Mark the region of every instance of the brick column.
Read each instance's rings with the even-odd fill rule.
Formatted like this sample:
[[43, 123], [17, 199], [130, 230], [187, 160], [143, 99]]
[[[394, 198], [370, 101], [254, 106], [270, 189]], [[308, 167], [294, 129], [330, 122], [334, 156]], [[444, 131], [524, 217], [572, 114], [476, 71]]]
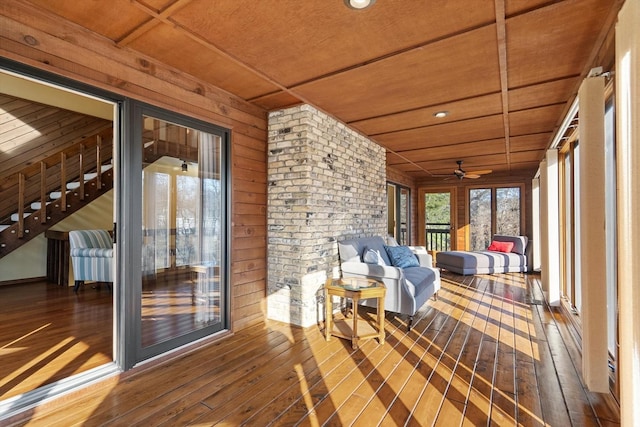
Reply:
[[323, 319], [322, 288], [327, 277], [340, 274], [336, 241], [346, 238], [386, 234], [386, 198], [385, 149], [309, 105], [295, 107], [272, 112], [269, 117], [268, 206], [268, 260], [267, 311], [268, 318], [307, 327]]

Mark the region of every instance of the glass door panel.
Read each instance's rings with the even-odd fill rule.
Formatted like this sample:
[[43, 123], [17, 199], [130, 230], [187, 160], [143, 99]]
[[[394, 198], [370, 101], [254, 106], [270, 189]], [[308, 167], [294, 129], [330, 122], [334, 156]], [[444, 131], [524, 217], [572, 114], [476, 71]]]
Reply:
[[393, 184], [387, 183], [387, 234], [397, 240], [398, 240], [399, 236], [398, 237], [396, 227], [397, 221], [396, 196], [396, 186]]
[[410, 236], [411, 232], [410, 227], [410, 192], [408, 188], [400, 187], [399, 190], [399, 209], [400, 223], [399, 238], [398, 242], [402, 245], [410, 245]]
[[451, 203], [451, 191], [445, 191], [443, 192], [429, 192], [425, 193], [425, 245], [428, 251], [445, 251], [451, 249], [452, 214]]
[[154, 117], [143, 116], [142, 225], [141, 346], [146, 348], [187, 336], [197, 331], [215, 331], [223, 328], [224, 288], [221, 284], [222, 234], [224, 206], [222, 188], [222, 138], [218, 135], [168, 122]]

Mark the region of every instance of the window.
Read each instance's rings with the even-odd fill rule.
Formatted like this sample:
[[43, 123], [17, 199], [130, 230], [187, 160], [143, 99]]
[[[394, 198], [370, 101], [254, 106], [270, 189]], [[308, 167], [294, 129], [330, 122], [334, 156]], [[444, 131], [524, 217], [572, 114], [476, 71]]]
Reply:
[[488, 247], [494, 234], [517, 235], [521, 234], [523, 218], [522, 211], [522, 186], [516, 186], [504, 187], [472, 188], [469, 191], [469, 250], [483, 250]]
[[520, 198], [520, 187], [508, 187], [506, 188], [496, 188], [496, 234], [511, 235], [520, 235]]
[[616, 193], [617, 189], [616, 170], [615, 115], [613, 97], [611, 97], [606, 104], [605, 119], [605, 197], [606, 237], [607, 257], [606, 261], [607, 271], [608, 343], [610, 353], [617, 358], [617, 301], [618, 297], [617, 288], [617, 219], [617, 200]]
[[492, 233], [491, 195], [491, 189], [470, 189], [469, 215], [470, 233], [470, 250], [482, 250], [487, 248], [490, 244]]
[[579, 142], [573, 138], [563, 146], [560, 153], [561, 197], [560, 204], [562, 223], [561, 245], [563, 249], [560, 254], [563, 273], [561, 279], [563, 294], [571, 308], [578, 314], [581, 310], [580, 267], [580, 255], [579, 232], [580, 228], [579, 171]]

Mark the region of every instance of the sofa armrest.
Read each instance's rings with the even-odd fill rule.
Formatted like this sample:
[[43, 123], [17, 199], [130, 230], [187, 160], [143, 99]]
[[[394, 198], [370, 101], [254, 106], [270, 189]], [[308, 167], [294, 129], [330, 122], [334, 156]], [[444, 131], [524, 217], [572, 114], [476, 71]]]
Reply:
[[363, 276], [372, 277], [394, 279], [400, 279], [402, 275], [401, 269], [391, 266], [385, 266], [374, 264], [370, 264], [359, 262], [342, 262], [341, 267], [343, 274], [359, 275]]
[[433, 260], [431, 255], [424, 246], [408, 246], [414, 254], [418, 260], [421, 267], [425, 267], [432, 268], [433, 266]]
[[441, 286], [441, 284], [440, 269], [436, 267], [430, 267], [430, 268], [434, 273], [435, 277], [434, 282], [434, 289], [436, 293], [440, 290]]

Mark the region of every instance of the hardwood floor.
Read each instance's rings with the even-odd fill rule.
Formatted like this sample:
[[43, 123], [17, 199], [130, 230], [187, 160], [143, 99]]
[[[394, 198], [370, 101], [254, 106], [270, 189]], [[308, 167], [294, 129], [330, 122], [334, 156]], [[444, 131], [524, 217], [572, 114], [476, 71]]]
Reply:
[[[112, 361], [113, 295], [105, 284], [95, 290], [95, 284], [89, 282], [75, 294], [70, 287], [56, 285], [42, 281], [34, 283], [0, 287], [0, 396], [0, 400], [16, 396], [78, 373], [86, 371]], [[191, 280], [191, 274], [185, 273], [180, 275], [172, 274], [171, 280], [157, 281], [142, 290], [142, 344], [148, 346], [220, 321], [218, 293], [204, 302], [198, 299], [198, 289], [204, 287], [207, 294], [211, 294], [208, 283]]]
[[[619, 426], [619, 415], [605, 396], [585, 391], [578, 374], [581, 362], [579, 352], [559, 312], [543, 304], [537, 276], [518, 274], [464, 277], [445, 273], [438, 301], [430, 301], [421, 308], [411, 331], [407, 333], [405, 319], [388, 314], [386, 322], [387, 341], [382, 346], [374, 340], [365, 341], [358, 350], [352, 350], [349, 340], [334, 338], [326, 343], [320, 326], [303, 329], [273, 322], [239, 331], [235, 335], [136, 374], [111, 380], [27, 413], [16, 425], [138, 425], [142, 426], [211, 425], [287, 426], [292, 425], [364, 425], [490, 425]], [[370, 316], [374, 314], [361, 308], [361, 315]]]
[[72, 288], [49, 284], [43, 281], [35, 283], [0, 287], [0, 296], [0, 400], [9, 398], [112, 361], [112, 326], [113, 322], [112, 295], [104, 286], [100, 290], [92, 289], [90, 284], [74, 295]]

